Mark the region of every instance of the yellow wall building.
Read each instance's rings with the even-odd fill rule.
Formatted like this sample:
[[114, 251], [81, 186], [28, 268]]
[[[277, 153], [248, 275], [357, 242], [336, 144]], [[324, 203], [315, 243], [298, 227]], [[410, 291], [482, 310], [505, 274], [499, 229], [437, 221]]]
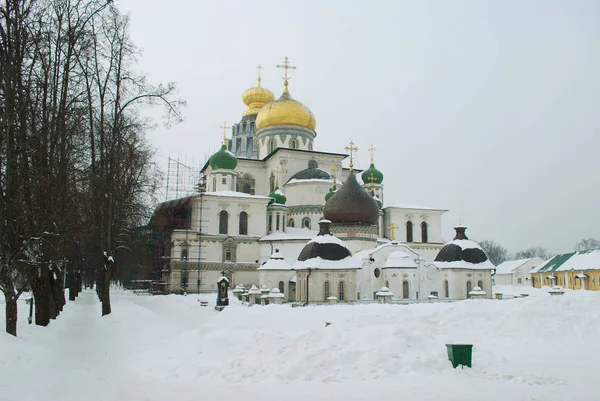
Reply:
[[559, 286], [568, 289], [580, 290], [579, 289], [600, 291], [600, 249], [581, 251], [558, 255], [541, 265], [531, 271], [532, 283], [535, 288], [540, 288], [544, 286]]

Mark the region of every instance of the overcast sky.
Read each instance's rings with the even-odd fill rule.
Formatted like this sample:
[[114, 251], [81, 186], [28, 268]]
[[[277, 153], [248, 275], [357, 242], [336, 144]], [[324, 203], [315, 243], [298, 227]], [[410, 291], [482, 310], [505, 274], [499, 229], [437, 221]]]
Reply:
[[600, 237], [600, 15], [599, 1], [324, 1], [251, 1], [117, 0], [120, 7], [131, 14], [133, 40], [144, 52], [139, 64], [153, 83], [176, 81], [187, 104], [184, 122], [170, 129], [159, 126], [149, 137], [158, 150], [158, 162], [166, 168], [168, 155], [200, 166], [220, 144], [219, 124], [237, 122], [246, 108], [240, 99], [244, 90], [256, 84], [256, 65], [263, 65], [263, 85], [279, 96], [282, 91], [281, 71], [274, 67], [287, 56], [297, 68], [290, 83], [290, 93], [314, 112], [317, 122], [315, 150], [341, 152], [350, 139], [359, 145], [357, 167], [368, 168], [370, 143], [377, 147], [376, 165], [385, 175], [385, 204], [406, 203], [449, 209], [442, 220], [445, 240], [453, 239], [453, 226], [460, 222], [469, 226], [467, 233], [474, 240], [494, 239], [513, 252], [531, 246], [544, 246], [554, 253], [571, 251], [579, 238]]

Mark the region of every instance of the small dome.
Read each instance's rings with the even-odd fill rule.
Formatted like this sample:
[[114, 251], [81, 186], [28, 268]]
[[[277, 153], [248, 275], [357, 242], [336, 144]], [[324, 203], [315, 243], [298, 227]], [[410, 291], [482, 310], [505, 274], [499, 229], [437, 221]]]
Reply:
[[486, 255], [479, 245], [475, 242], [468, 239], [465, 233], [466, 227], [462, 226], [455, 227], [456, 233], [454, 240], [445, 245], [439, 252], [435, 259], [435, 262], [466, 262], [472, 264], [491, 264]]
[[235, 170], [237, 163], [237, 159], [234, 154], [227, 150], [226, 144], [224, 143], [219, 151], [218, 151], [210, 157], [209, 162], [210, 165], [213, 170], [220, 169]]
[[278, 204], [285, 205], [287, 200], [286, 196], [283, 193], [277, 186], [274, 191], [270, 194], [269, 193], [269, 197], [274, 199], [274, 203]]
[[300, 171], [294, 174], [288, 181], [288, 182], [294, 179], [301, 180], [310, 180], [314, 179], [327, 180], [331, 180], [331, 175], [327, 172], [318, 168], [318, 163], [314, 160], [310, 160], [308, 163], [308, 168]]
[[332, 235], [329, 230], [329, 225], [331, 222], [327, 220], [319, 220], [320, 231], [316, 237], [307, 243], [298, 256], [298, 261], [305, 261], [310, 259], [319, 258], [331, 261], [338, 261], [346, 258], [352, 256], [351, 252], [340, 239]]
[[383, 173], [376, 169], [373, 163], [371, 163], [369, 168], [367, 170], [363, 171], [361, 175], [362, 181], [366, 184], [382, 184], [383, 178]]
[[325, 200], [326, 202], [334, 195], [337, 190], [337, 188], [335, 184], [334, 185], [330, 190], [325, 196]]
[[314, 116], [310, 109], [300, 102], [293, 99], [289, 93], [286, 85], [283, 93], [279, 99], [272, 101], [264, 106], [257, 115], [256, 122], [256, 130], [273, 126], [292, 125], [309, 129], [314, 131], [316, 127], [316, 121]]
[[273, 92], [265, 88], [261, 87], [261, 79], [259, 76], [258, 81], [258, 86], [250, 88], [244, 92], [242, 96], [242, 100], [248, 108], [243, 114], [243, 116], [255, 114], [258, 114], [263, 107], [267, 104], [275, 99]]
[[354, 174], [352, 172], [342, 187], [329, 199], [324, 208], [324, 217], [335, 223], [361, 223], [373, 225], [378, 224], [379, 216], [379, 208], [374, 198], [363, 188], [358, 183]]

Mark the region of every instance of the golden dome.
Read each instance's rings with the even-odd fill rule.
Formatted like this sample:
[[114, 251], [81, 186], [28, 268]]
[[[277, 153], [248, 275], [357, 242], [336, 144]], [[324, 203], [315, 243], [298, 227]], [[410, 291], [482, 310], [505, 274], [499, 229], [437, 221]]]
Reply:
[[314, 131], [316, 127], [316, 122], [314, 114], [310, 110], [310, 109], [298, 101], [293, 99], [289, 93], [287, 87], [287, 82], [286, 80], [283, 93], [280, 98], [265, 105], [259, 113], [256, 119], [256, 129], [282, 125], [291, 125], [303, 127]]
[[268, 103], [274, 100], [275, 96], [272, 91], [265, 88], [261, 87], [261, 79], [259, 76], [258, 81], [258, 86], [249, 89], [244, 92], [242, 99], [244, 103], [248, 108], [243, 114], [243, 116], [255, 114], [258, 114], [263, 107]]

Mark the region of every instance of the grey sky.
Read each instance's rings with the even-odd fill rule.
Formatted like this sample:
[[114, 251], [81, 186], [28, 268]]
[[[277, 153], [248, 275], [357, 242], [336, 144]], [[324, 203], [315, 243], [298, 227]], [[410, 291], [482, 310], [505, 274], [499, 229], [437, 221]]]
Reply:
[[350, 139], [360, 147], [358, 167], [368, 168], [368, 147], [372, 143], [377, 147], [376, 166], [384, 172], [386, 204], [403, 203], [449, 208], [443, 220], [444, 238], [452, 239], [452, 227], [462, 219], [472, 239], [494, 239], [512, 251], [540, 244], [553, 252], [569, 252], [579, 238], [600, 236], [600, 192], [598, 175], [600, 171], [600, 1], [408, 1], [245, 1], [121, 0], [118, 4], [132, 15], [132, 38], [143, 49], [142, 68], [154, 82], [176, 81], [187, 103], [185, 122], [169, 130], [162, 127], [151, 133], [151, 141], [158, 149], [159, 164], [166, 166], [167, 155], [201, 163], [220, 143], [219, 124], [237, 122], [245, 108], [240, 98], [244, 90], [256, 83], [256, 65], [263, 64], [263, 85], [279, 96], [282, 90], [281, 72], [274, 67], [286, 56], [299, 68], [293, 72], [289, 92], [313, 111], [317, 120], [316, 150], [341, 152]]

